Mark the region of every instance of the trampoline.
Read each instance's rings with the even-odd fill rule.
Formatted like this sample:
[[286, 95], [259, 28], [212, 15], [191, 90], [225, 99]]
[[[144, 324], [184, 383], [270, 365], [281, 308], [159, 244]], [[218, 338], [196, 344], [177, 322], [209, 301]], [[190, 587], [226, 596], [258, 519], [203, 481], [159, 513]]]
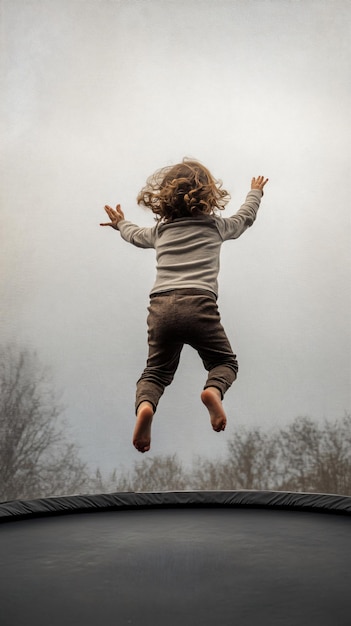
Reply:
[[351, 497], [275, 492], [217, 491], [208, 492], [117, 493], [105, 495], [62, 497], [4, 503], [0, 505], [1, 603], [1, 626], [63, 626], [117, 626], [130, 624], [134, 626], [255, 626], [351, 626]]

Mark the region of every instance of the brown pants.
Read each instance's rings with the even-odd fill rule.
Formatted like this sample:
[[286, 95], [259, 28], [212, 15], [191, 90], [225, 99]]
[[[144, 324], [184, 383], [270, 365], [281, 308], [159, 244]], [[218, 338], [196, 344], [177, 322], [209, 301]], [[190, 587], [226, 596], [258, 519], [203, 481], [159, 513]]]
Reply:
[[147, 319], [149, 352], [146, 367], [137, 383], [136, 400], [136, 411], [141, 402], [146, 401], [150, 402], [156, 411], [159, 400], [165, 389], [172, 381], [178, 366], [181, 353], [184, 344], [189, 344], [197, 351], [208, 373], [207, 381], [204, 388], [212, 386], [219, 389], [223, 398], [224, 394], [236, 378], [238, 370], [238, 364], [227, 337], [221, 324], [215, 295], [207, 291], [196, 289], [180, 289], [152, 295], [150, 299], [149, 314]]

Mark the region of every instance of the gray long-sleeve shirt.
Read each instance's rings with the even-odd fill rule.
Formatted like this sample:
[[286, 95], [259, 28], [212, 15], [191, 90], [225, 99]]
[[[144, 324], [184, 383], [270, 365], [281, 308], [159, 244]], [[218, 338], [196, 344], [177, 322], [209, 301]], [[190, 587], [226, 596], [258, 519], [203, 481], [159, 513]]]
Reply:
[[150, 294], [181, 288], [197, 288], [210, 291], [218, 295], [218, 283], [217, 279], [220, 266], [220, 251], [222, 243], [227, 240], [237, 238], [255, 221], [262, 195], [261, 190], [251, 190], [247, 195], [245, 202], [233, 216], [226, 218], [220, 216], [208, 215], [180, 218], [168, 223], [159, 222], [153, 227], [140, 227], [126, 220], [121, 220], [118, 224], [118, 228], [123, 239], [138, 247], [145, 248], [155, 248], [157, 265], [156, 279]]

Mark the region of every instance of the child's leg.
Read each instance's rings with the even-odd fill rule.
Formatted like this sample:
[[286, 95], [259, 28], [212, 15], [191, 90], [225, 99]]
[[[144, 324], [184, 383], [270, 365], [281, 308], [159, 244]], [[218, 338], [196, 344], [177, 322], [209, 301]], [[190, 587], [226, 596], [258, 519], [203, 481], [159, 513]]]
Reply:
[[164, 390], [172, 381], [178, 366], [183, 344], [175, 339], [176, 329], [176, 324], [171, 314], [173, 303], [173, 296], [164, 294], [151, 298], [148, 319], [148, 338], [149, 352], [146, 366], [137, 384], [135, 407], [137, 417], [133, 437], [133, 445], [141, 452], [147, 452], [150, 448], [152, 419]]
[[[166, 386], [171, 383], [178, 365], [181, 351], [183, 345], [175, 344], [172, 357], [169, 356], [173, 346], [169, 344], [164, 344], [164, 349], [154, 351], [152, 346], [149, 346], [149, 356], [147, 361], [147, 365], [137, 383], [136, 400], [136, 413], [137, 417], [133, 437], [133, 445], [141, 452], [147, 452], [150, 448], [152, 419], [158, 405], [159, 400], [163, 393]], [[160, 361], [160, 365], [156, 365], [156, 361]]]
[[226, 423], [226, 416], [222, 404], [223, 396], [237, 377], [238, 365], [236, 357], [233, 353], [231, 346], [221, 323], [216, 301], [209, 297], [198, 310], [197, 321], [196, 325], [193, 329], [191, 344], [198, 352], [208, 373], [208, 377], [203, 391], [201, 395], [201, 399], [209, 411], [211, 423], [214, 430], [219, 431], [224, 430]]

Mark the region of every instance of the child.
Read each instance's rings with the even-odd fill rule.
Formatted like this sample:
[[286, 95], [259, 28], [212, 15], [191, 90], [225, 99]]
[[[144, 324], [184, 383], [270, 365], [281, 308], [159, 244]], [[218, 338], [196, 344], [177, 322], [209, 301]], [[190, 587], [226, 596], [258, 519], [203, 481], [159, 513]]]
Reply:
[[137, 418], [133, 436], [133, 444], [142, 454], [150, 449], [152, 419], [165, 388], [173, 380], [184, 344], [189, 344], [198, 352], [208, 373], [207, 380], [200, 398], [208, 410], [213, 430], [218, 432], [223, 431], [226, 425], [226, 417], [222, 404], [223, 396], [237, 377], [238, 364], [222, 325], [217, 306], [219, 261], [221, 244], [226, 240], [238, 238], [255, 220], [267, 179], [262, 176], [252, 178], [251, 187], [245, 202], [236, 214], [228, 218], [222, 218], [216, 213], [224, 208], [230, 198], [228, 193], [223, 189], [221, 181], [216, 181], [206, 167], [194, 160], [183, 159], [182, 163], [163, 168], [150, 177], [138, 196], [138, 203], [150, 208], [155, 215], [157, 221], [154, 227], [142, 228], [126, 220], [119, 204], [113, 210], [108, 204], [104, 207], [110, 221], [100, 226], [110, 226], [119, 231], [123, 239], [140, 248], [155, 248], [157, 264], [156, 280], [150, 294], [149, 314], [147, 319], [149, 352], [146, 367], [137, 383], [135, 410]]

